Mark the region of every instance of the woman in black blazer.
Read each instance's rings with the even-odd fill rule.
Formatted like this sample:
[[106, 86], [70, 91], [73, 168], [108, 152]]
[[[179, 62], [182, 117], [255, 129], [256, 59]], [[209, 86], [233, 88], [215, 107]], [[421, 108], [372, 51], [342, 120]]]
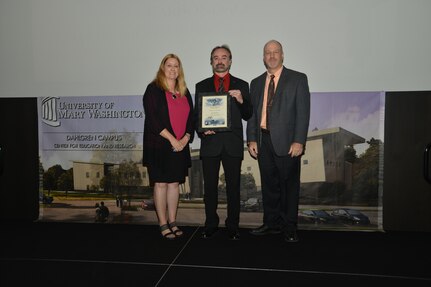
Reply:
[[193, 112], [193, 104], [191, 96], [186, 86], [183, 69], [179, 57], [173, 54], [168, 54], [162, 60], [155, 79], [148, 85], [143, 97], [143, 102], [145, 115], [143, 157], [143, 165], [147, 167], [151, 185], [154, 185], [154, 202], [162, 236], [166, 239], [175, 239], [183, 234], [176, 224], [176, 217], [179, 198], [179, 184], [184, 183], [191, 163], [189, 144], [193, 139], [194, 131], [192, 118]]

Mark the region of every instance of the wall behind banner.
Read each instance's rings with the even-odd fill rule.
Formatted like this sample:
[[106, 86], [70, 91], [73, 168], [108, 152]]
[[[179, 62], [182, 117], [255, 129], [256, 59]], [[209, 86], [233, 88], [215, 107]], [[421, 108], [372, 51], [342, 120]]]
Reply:
[[[308, 0], [304, 1], [272, 0], [262, 2], [243, 0], [219, 0], [216, 6], [213, 1], [190, 0], [181, 1], [171, 0], [154, 1], [78, 0], [5, 0], [0, 2], [0, 97], [92, 96], [105, 95], [135, 95], [142, 94], [147, 84], [154, 76], [161, 58], [169, 52], [177, 53], [183, 61], [188, 84], [193, 94], [195, 82], [210, 75], [209, 56], [210, 50], [216, 45], [226, 43], [231, 46], [233, 53], [232, 73], [249, 81], [264, 71], [262, 60], [262, 47], [267, 40], [275, 38], [284, 44], [286, 56], [285, 62], [288, 67], [306, 72], [309, 76], [310, 88], [312, 92], [337, 91], [354, 91], [429, 90], [431, 74], [431, 39], [429, 35], [431, 2], [424, 0], [363, 0]], [[269, 13], [271, 20], [265, 18]]]

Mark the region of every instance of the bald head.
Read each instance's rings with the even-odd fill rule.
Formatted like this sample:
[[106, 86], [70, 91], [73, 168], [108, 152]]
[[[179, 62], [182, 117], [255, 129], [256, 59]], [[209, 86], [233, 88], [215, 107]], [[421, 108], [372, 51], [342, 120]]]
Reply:
[[265, 52], [265, 48], [266, 50], [267, 46], [272, 45], [270, 46], [274, 45], [278, 46], [282, 53], [283, 53], [283, 48], [281, 43], [276, 40], [271, 40], [267, 42], [264, 46], [264, 54]]
[[263, 58], [265, 66], [266, 67], [268, 72], [272, 74], [278, 70], [283, 66], [284, 56], [283, 48], [282, 47], [281, 43], [275, 40], [271, 40], [265, 44], [263, 54]]

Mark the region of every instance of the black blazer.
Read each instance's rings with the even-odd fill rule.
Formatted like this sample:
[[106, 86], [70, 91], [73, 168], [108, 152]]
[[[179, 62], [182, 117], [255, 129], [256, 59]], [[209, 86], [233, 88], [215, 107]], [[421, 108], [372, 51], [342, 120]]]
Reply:
[[[143, 97], [143, 102], [145, 114], [144, 135], [143, 165], [159, 164], [163, 161], [164, 154], [172, 152], [172, 148], [170, 142], [166, 139], [159, 135], [161, 131], [166, 128], [171, 134], [175, 136], [170, 120], [167, 101], [165, 95], [165, 91], [157, 86], [153, 82], [148, 85]], [[193, 141], [194, 132], [193, 113], [193, 104], [191, 96], [187, 89], [186, 96], [189, 104], [190, 110], [185, 133], [189, 133], [191, 137], [189, 143]], [[191, 167], [191, 161], [189, 149], [187, 147], [182, 150], [186, 155], [187, 165]], [[178, 136], [182, 137], [185, 135], [180, 135]]]
[[[250, 99], [249, 88], [249, 84], [245, 81], [230, 75], [230, 83], [229, 90], [240, 90], [243, 98], [243, 103], [241, 104], [233, 98], [231, 106], [231, 131], [217, 132], [213, 135], [206, 136], [201, 133], [197, 133], [201, 140], [200, 157], [208, 157], [220, 155], [224, 147], [229, 155], [243, 158], [244, 148], [243, 125], [242, 120], [248, 120], [251, 116], [253, 111]], [[200, 93], [211, 92], [215, 92], [216, 90], [214, 83], [214, 75], [211, 77], [203, 80], [196, 84], [195, 95], [195, 112], [194, 119], [196, 126], [199, 124], [199, 108], [197, 104], [199, 101]]]
[[[269, 119], [271, 130], [271, 140], [277, 155], [282, 156], [287, 156], [291, 145], [294, 141], [305, 145], [308, 131], [310, 112], [310, 95], [307, 77], [305, 74], [283, 67], [275, 93], [270, 117]], [[252, 80], [250, 87], [251, 93], [251, 99], [253, 107], [253, 116], [247, 121], [247, 141], [253, 141], [257, 142], [259, 148], [261, 141], [261, 130], [260, 126], [265, 84], [267, 73], [266, 72]]]

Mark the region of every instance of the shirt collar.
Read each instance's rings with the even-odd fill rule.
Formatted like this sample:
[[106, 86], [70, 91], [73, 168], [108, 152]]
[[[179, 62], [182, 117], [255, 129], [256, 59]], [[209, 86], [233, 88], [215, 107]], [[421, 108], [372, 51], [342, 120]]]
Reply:
[[[279, 78], [283, 69], [283, 66], [281, 67], [277, 70], [273, 74], [277, 80]], [[267, 73], [267, 77], [271, 77], [269, 76], [273, 75], [268, 72]]]
[[[225, 80], [231, 79], [230, 78], [230, 73], [227, 73], [223, 78]], [[218, 76], [220, 75], [214, 74], [215, 80], [218, 81], [219, 81], [220, 77], [221, 78], [223, 77]]]

